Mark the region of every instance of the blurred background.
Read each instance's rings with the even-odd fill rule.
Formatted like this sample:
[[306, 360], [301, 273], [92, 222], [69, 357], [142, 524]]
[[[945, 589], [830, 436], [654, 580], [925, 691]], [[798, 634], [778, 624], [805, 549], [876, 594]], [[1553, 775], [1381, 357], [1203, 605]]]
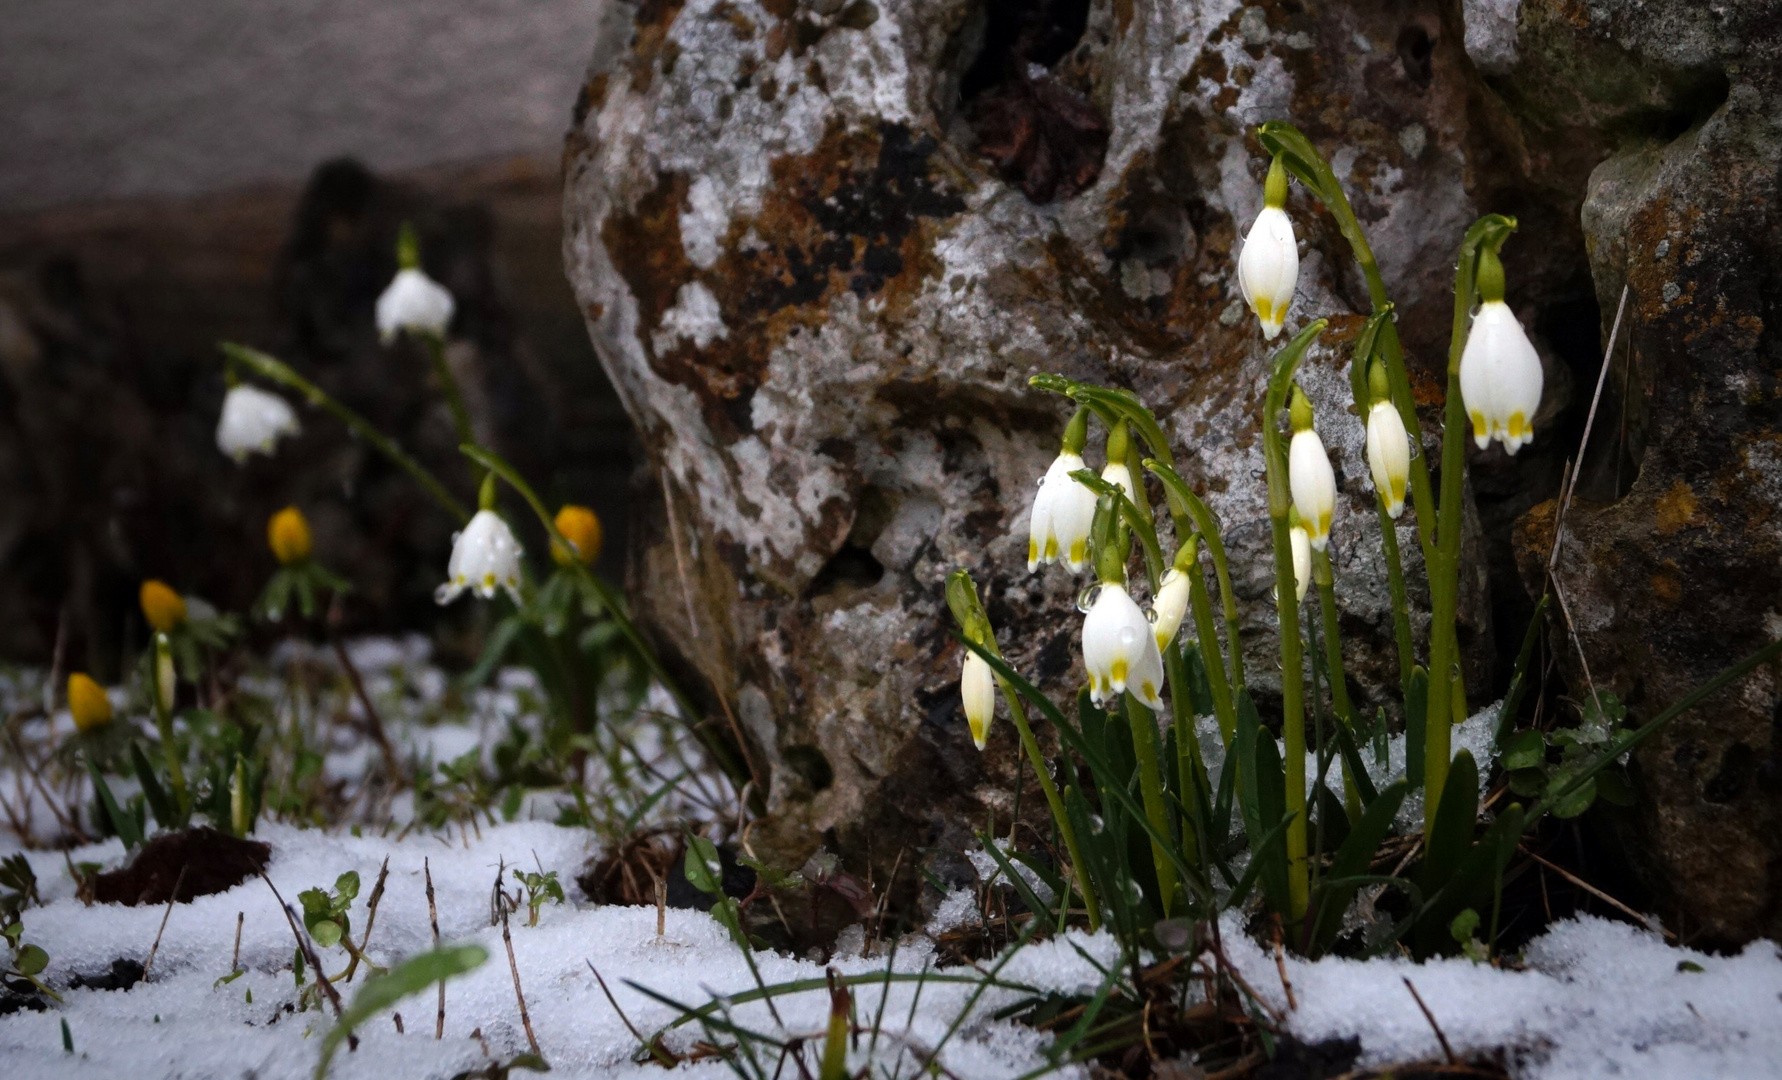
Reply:
[[[395, 271], [395, 237], [404, 221], [418, 229], [425, 271], [451, 289], [459, 303], [448, 354], [481, 435], [542, 486], [547, 501], [592, 504], [607, 525], [607, 561], [623, 550], [625, 493], [634, 457], [629, 424], [595, 358], [560, 263], [559, 155], [603, 0], [387, 0], [376, 5], [338, 0], [92, 0], [55, 4], [9, 2], [0, 11], [0, 373], [0, 660], [47, 663], [60, 635], [70, 663], [113, 680], [120, 656], [144, 639], [135, 591], [150, 576], [233, 611], [246, 608], [274, 566], [263, 537], [268, 514], [296, 503], [315, 525], [318, 557], [356, 584], [342, 615], [354, 630], [441, 625], [444, 640], [472, 648], [482, 604], [435, 609], [430, 594], [443, 575], [453, 525], [414, 488], [324, 414], [302, 407], [303, 436], [239, 467], [215, 449], [214, 426], [224, 390], [218, 340], [240, 341], [276, 354], [395, 436], [468, 501], [475, 491], [418, 345], [379, 346], [372, 303]], [[536, 529], [521, 539], [542, 554]]]

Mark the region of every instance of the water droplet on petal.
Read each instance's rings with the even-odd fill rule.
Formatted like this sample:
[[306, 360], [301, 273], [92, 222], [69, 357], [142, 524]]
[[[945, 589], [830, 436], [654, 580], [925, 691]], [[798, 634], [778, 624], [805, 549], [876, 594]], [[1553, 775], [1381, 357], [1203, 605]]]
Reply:
[[1098, 583], [1086, 587], [1079, 593], [1076, 603], [1077, 609], [1084, 614], [1089, 612], [1098, 598], [1103, 586]]

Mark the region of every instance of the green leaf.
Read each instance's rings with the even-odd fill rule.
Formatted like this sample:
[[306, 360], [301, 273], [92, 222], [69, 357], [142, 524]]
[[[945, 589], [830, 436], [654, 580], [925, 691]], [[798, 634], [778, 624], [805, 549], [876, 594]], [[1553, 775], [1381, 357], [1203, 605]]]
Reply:
[[1508, 785], [1513, 793], [1524, 798], [1535, 798], [1547, 791], [1548, 779], [1544, 767], [1533, 767], [1516, 770], [1508, 774]]
[[1703, 966], [1693, 961], [1685, 960], [1677, 962], [1676, 971], [1680, 973], [1701, 973], [1705, 971]]
[[342, 937], [342, 927], [332, 919], [322, 918], [308, 924], [310, 934], [317, 944], [325, 948], [338, 944]]
[[717, 848], [709, 839], [696, 835], [689, 835], [684, 862], [684, 873], [689, 883], [702, 892], [714, 896], [722, 895], [722, 866]]
[[[335, 890], [341, 901], [350, 901], [358, 895], [360, 887], [360, 878], [356, 871], [348, 871], [337, 878]], [[341, 904], [339, 908], [344, 909], [345, 905]]]
[[1469, 751], [1462, 749], [1455, 755], [1437, 810], [1433, 825], [1426, 839], [1426, 851], [1420, 882], [1425, 893], [1434, 894], [1447, 881], [1471, 846], [1477, 822], [1478, 785], [1477, 768]]
[[321, 1056], [314, 1075], [319, 1080], [326, 1076], [332, 1058], [340, 1045], [357, 1026], [406, 997], [416, 994], [448, 979], [475, 970], [488, 960], [488, 952], [482, 946], [472, 944], [437, 948], [410, 958], [383, 975], [374, 975], [366, 981], [338, 1022], [323, 1039]]
[[1360, 885], [1357, 879], [1366, 874], [1381, 843], [1388, 833], [1409, 790], [1408, 782], [1401, 780], [1389, 786], [1368, 805], [1346, 839], [1336, 852], [1312, 905], [1316, 914], [1311, 931], [1312, 948], [1317, 951], [1325, 950], [1340, 932], [1342, 920]]
[[1574, 818], [1585, 812], [1594, 801], [1597, 793], [1598, 778], [1594, 777], [1585, 780], [1583, 784], [1567, 789], [1573, 777], [1569, 771], [1560, 771], [1555, 773], [1549, 784], [1548, 794], [1551, 799], [1551, 812], [1557, 817], [1564, 819]]
[[158, 825], [163, 829], [173, 829], [183, 825], [173, 801], [162, 787], [139, 743], [132, 741], [130, 748], [131, 763], [150, 811]]
[[1419, 665], [1414, 667], [1406, 691], [1405, 707], [1406, 737], [1406, 776], [1413, 790], [1423, 788], [1426, 751], [1426, 718], [1429, 677], [1426, 669]]
[[28, 977], [38, 975], [48, 964], [48, 955], [41, 947], [34, 944], [26, 944], [16, 955], [13, 962], [14, 969], [20, 974]]
[[312, 915], [326, 915], [332, 910], [329, 895], [320, 888], [311, 888], [300, 892], [298, 898], [307, 918]]
[[1285, 783], [1280, 758], [1272, 735], [1261, 728], [1253, 701], [1247, 691], [1239, 695], [1237, 706], [1237, 731], [1234, 746], [1239, 773], [1238, 801], [1246, 832], [1252, 845], [1252, 858], [1260, 864], [1260, 880], [1269, 905], [1281, 913], [1289, 910], [1288, 861], [1284, 845], [1264, 844], [1264, 838], [1271, 836], [1284, 819]]
[[141, 845], [143, 841], [142, 832], [134, 817], [123, 812], [91, 758], [84, 761], [100, 802], [127, 851]]
[[1633, 791], [1622, 771], [1617, 769], [1608, 769], [1595, 776], [1597, 797], [1612, 805], [1623, 807], [1632, 806], [1635, 800]]
[[1500, 748], [1514, 729], [1521, 702], [1528, 684], [1528, 674], [1544, 622], [1544, 614], [1552, 596], [1550, 592], [1542, 595], [1530, 620], [1520, 648], [1509, 687], [1499, 712], [1497, 740]]
[[1474, 909], [1469, 907], [1461, 911], [1451, 922], [1449, 927], [1450, 933], [1456, 943], [1464, 946], [1472, 941], [1481, 920], [1479, 913]]
[[1516, 733], [1505, 743], [1501, 758], [1502, 767], [1506, 770], [1537, 768], [1545, 762], [1546, 744], [1543, 734], [1536, 729]]

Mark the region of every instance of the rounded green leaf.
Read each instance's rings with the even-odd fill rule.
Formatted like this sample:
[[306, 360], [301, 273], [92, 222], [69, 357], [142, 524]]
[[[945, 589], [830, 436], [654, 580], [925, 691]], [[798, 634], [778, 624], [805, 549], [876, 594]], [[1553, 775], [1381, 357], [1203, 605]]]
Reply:
[[1501, 760], [1503, 768], [1507, 770], [1515, 770], [1536, 767], [1544, 763], [1546, 751], [1545, 739], [1540, 731], [1531, 730], [1518, 733], [1509, 740], [1504, 749]]
[[340, 941], [343, 931], [339, 923], [328, 919], [322, 919], [317, 921], [309, 927], [312, 938], [323, 947], [332, 947]]
[[34, 976], [44, 970], [48, 962], [47, 953], [40, 947], [34, 944], [26, 944], [15, 957], [14, 966], [19, 974], [27, 976]]
[[[1597, 792], [1597, 782], [1595, 778], [1591, 778], [1563, 798], [1554, 803], [1552, 811], [1559, 818], [1573, 818], [1582, 814], [1594, 802]], [[1572, 779], [1569, 775], [1561, 774], [1554, 777], [1550, 790], [1556, 792]]]

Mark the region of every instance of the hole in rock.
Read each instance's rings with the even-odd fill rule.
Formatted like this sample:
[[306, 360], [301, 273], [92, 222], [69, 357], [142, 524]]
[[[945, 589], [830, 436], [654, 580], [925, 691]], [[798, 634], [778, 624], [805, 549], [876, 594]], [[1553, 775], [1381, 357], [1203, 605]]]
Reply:
[[1755, 772], [1756, 757], [1751, 747], [1742, 742], [1735, 742], [1723, 752], [1718, 769], [1703, 787], [1703, 798], [1710, 802], [1723, 805], [1736, 802], [1746, 790]]
[[788, 746], [781, 755], [790, 769], [805, 781], [812, 793], [820, 792], [830, 787], [834, 781], [834, 770], [828, 759], [817, 747], [807, 744]]
[[1088, 98], [1088, 79], [1080, 63], [1065, 64], [1085, 35], [1090, 7], [1087, 0], [989, 0], [969, 19], [961, 36], [964, 69], [959, 79], [958, 100], [981, 155], [989, 159], [1004, 180], [1019, 187], [1035, 203], [1073, 197], [1094, 183], [1099, 174], [1108, 143], [1108, 124]]
[[1396, 49], [1406, 78], [1420, 88], [1427, 88], [1432, 80], [1433, 70], [1432, 60], [1435, 42], [1429, 30], [1421, 24], [1411, 23], [1402, 28], [1397, 38]]
[[813, 579], [807, 594], [811, 599], [832, 594], [847, 588], [865, 588], [877, 584], [886, 571], [869, 549], [849, 541], [828, 560]]

